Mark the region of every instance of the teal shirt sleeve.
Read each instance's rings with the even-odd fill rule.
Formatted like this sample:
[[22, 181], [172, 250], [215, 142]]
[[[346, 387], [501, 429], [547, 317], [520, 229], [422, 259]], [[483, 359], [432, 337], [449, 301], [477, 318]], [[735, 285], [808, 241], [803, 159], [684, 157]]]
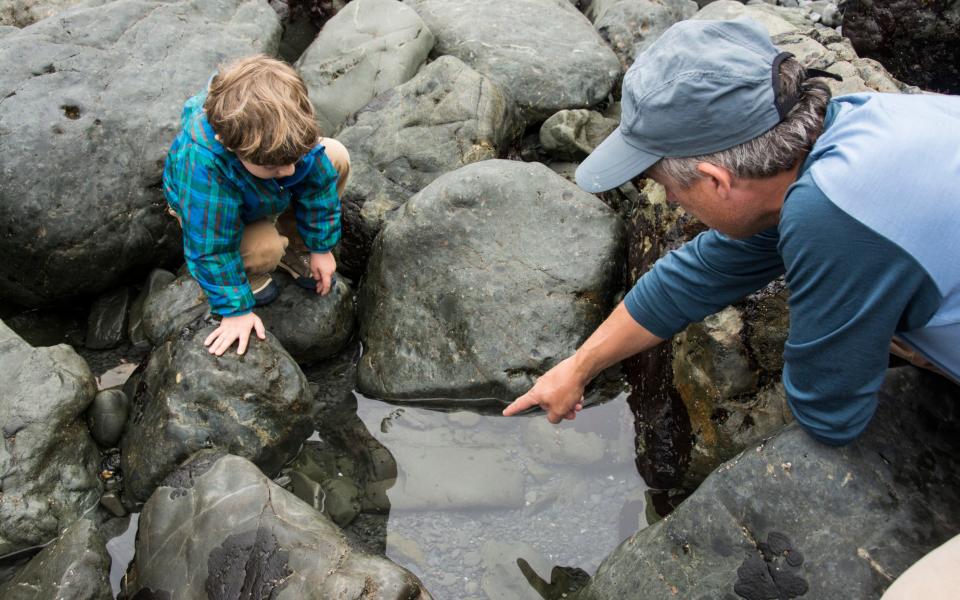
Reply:
[[776, 229], [770, 229], [743, 240], [730, 239], [714, 230], [703, 232], [680, 248], [665, 255], [641, 278], [625, 298], [625, 307], [637, 322], [658, 337], [666, 339], [685, 328], [689, 323], [699, 321], [761, 288], [784, 272], [784, 266], [777, 249], [779, 235]]
[[224, 316], [237, 316], [252, 312], [254, 300], [239, 251], [240, 243], [244, 227], [240, 215], [242, 195], [233, 183], [222, 172], [216, 161], [192, 144], [176, 145], [166, 161], [172, 192], [171, 205], [181, 218], [185, 261], [191, 274], [205, 291], [213, 313]]
[[341, 234], [341, 214], [340, 201], [337, 191], [338, 174], [326, 154], [321, 151], [316, 154], [315, 160], [306, 177], [290, 189], [294, 196], [298, 230], [304, 242], [311, 252], [322, 253], [331, 251], [339, 242]]
[[783, 378], [789, 404], [798, 422], [817, 440], [836, 445], [849, 443], [864, 430], [876, 409], [878, 392], [888, 366], [890, 340], [896, 332], [920, 328], [933, 316], [942, 301], [937, 287], [925, 270], [906, 251], [834, 206], [807, 174], [791, 188], [781, 214], [780, 249], [786, 268], [786, 279], [790, 292], [790, 331], [784, 351], [785, 364]]

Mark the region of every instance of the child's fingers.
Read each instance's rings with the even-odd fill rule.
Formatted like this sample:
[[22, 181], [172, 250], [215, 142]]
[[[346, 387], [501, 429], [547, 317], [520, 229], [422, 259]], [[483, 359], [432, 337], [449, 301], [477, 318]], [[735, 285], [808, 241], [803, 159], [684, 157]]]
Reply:
[[240, 333], [237, 354], [242, 356], [246, 351], [250, 336], [250, 331], [248, 330]]
[[254, 323], [254, 328], [258, 337], [261, 339], [265, 339], [265, 327], [262, 321], [259, 317], [256, 317]]
[[324, 296], [329, 293], [331, 288], [332, 274], [328, 273], [322, 273], [322, 288], [321, 295]]
[[219, 326], [212, 332], [206, 338], [203, 343], [204, 346], [209, 346], [218, 338], [222, 328], [222, 326]]

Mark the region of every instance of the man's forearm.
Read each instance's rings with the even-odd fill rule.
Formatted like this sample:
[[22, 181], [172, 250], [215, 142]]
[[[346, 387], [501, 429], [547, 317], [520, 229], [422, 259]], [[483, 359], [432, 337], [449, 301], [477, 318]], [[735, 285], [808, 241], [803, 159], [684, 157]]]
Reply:
[[573, 357], [577, 372], [582, 378], [584, 385], [605, 369], [628, 357], [656, 346], [664, 340], [656, 336], [634, 320], [621, 301], [608, 318], [607, 318], [575, 353]]

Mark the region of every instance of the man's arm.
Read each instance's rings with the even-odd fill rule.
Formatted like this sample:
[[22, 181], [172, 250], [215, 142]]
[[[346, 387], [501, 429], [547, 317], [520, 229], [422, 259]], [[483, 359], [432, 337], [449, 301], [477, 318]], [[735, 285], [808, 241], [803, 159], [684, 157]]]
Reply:
[[713, 231], [704, 232], [680, 248], [659, 260], [649, 272], [643, 275], [625, 299], [574, 355], [562, 362], [539, 378], [535, 386], [505, 409], [503, 415], [510, 416], [539, 404], [547, 412], [550, 422], [557, 423], [563, 418], [573, 418], [589, 381], [604, 369], [630, 356], [653, 347], [694, 321], [713, 313], [761, 287], [783, 272], [783, 265], [777, 250], [778, 233], [772, 229], [745, 240], [733, 240]]

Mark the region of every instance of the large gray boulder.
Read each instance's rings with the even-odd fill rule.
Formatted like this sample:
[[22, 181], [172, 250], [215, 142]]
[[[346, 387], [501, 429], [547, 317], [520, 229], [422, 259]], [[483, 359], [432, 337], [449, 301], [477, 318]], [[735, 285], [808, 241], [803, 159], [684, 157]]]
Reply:
[[575, 349], [607, 314], [617, 282], [623, 239], [623, 223], [608, 207], [541, 164], [494, 160], [475, 163], [443, 176], [408, 201], [377, 237], [360, 301], [360, 333], [366, 351], [359, 365], [359, 388], [367, 394], [389, 398], [495, 398], [508, 401], [532, 386], [533, 380]]
[[908, 367], [891, 371], [881, 392], [879, 409], [862, 437], [841, 449], [817, 443], [795, 424], [770, 440], [750, 448], [715, 471], [674, 513], [628, 539], [606, 559], [578, 599], [642, 598], [652, 600], [682, 598], [762, 599], [775, 598], [879, 598], [887, 586], [913, 562], [954, 535], [960, 525], [960, 490], [955, 475], [960, 465], [960, 389], [940, 377]]
[[431, 596], [413, 574], [382, 557], [365, 554], [350, 547], [341, 531], [327, 517], [271, 481], [251, 463], [239, 457], [208, 451], [197, 455], [165, 480], [145, 505], [139, 521], [135, 560], [128, 571], [124, 588], [127, 597], [195, 599], [220, 598], [270, 598], [278, 600], [318, 600], [330, 598], [367, 598], [371, 600], [429, 600]]
[[350, 275], [359, 276], [363, 272], [373, 239], [382, 226], [387, 214], [442, 174], [473, 162], [494, 158], [519, 130], [512, 103], [497, 85], [456, 58], [445, 55], [425, 67], [414, 79], [379, 96], [357, 115], [356, 123], [344, 130], [339, 138], [350, 151], [352, 158], [351, 179], [342, 197], [344, 232], [342, 266]]
[[0, 383], [0, 431], [3, 437], [0, 454], [0, 555], [46, 543], [98, 501], [101, 486], [97, 475], [100, 455], [83, 419], [84, 412], [96, 395], [96, 382], [84, 360], [66, 345], [34, 349], [0, 321], [0, 372], [5, 374]]
[[0, 169], [0, 222], [13, 224], [0, 238], [0, 250], [6, 258], [0, 266], [0, 297], [26, 305], [48, 304], [109, 289], [131, 274], [170, 259], [180, 253], [180, 230], [167, 212], [160, 184], [163, 160], [177, 130], [184, 100], [201, 89], [219, 62], [229, 58], [259, 52], [274, 52], [280, 28], [275, 14], [264, 1], [252, 0], [219, 0], [139, 1], [123, 0], [104, 6], [70, 11], [0, 38], [0, 132], [5, 150]]
[[694, 0], [592, 0], [584, 12], [593, 23], [602, 38], [610, 44], [625, 70], [632, 64], [636, 56], [650, 45], [667, 29], [676, 22], [692, 17], [700, 9]]
[[296, 64], [297, 69], [306, 82], [323, 134], [330, 137], [336, 134], [345, 120], [376, 96], [412, 78], [426, 59], [435, 42], [434, 36], [414, 10], [395, 0], [354, 0], [327, 22]]
[[515, 99], [526, 119], [533, 121], [544, 119], [558, 110], [569, 108], [588, 108], [605, 99], [620, 74], [620, 66], [616, 57], [587, 20], [568, 0], [513, 0], [508, 3], [497, 0], [404, 0], [414, 7], [437, 37], [436, 53], [456, 56], [481, 73], [490, 77]]
[[306, 379], [294, 361], [269, 333], [265, 342], [254, 337], [244, 356], [237, 355], [235, 348], [219, 357], [210, 354], [202, 343], [216, 326], [201, 321], [188, 328], [178, 337], [169, 339], [154, 350], [134, 398], [130, 420], [121, 443], [123, 472], [125, 476], [125, 494], [132, 500], [145, 501], [163, 478], [194, 452], [207, 447], [215, 447], [250, 459], [269, 474], [275, 475], [283, 464], [293, 457], [312, 430], [310, 396]]
[[0, 7], [0, 25], [6, 25], [21, 28], [55, 15], [70, 8], [95, 6], [103, 4], [108, 0], [5, 0]]
[[96, 524], [89, 519], [81, 518], [66, 529], [48, 546], [39, 553], [9, 581], [0, 586], [0, 596], [6, 600], [46, 600], [57, 598], [76, 600], [111, 600], [113, 596], [109, 583], [110, 563], [111, 559], [107, 551], [104, 538], [98, 530]]

